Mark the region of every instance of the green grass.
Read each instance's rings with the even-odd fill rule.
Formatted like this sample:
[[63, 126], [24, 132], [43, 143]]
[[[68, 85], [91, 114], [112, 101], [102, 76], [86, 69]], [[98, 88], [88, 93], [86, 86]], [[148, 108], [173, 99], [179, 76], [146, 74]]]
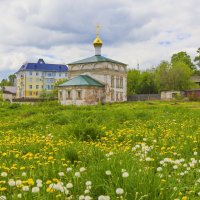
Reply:
[[[11, 104], [0, 102], [0, 196], [5, 196], [9, 199], [18, 199], [17, 195], [21, 194], [23, 199], [36, 199], [40, 200], [69, 199], [77, 200], [82, 195], [97, 199], [101, 195], [107, 195], [113, 200], [118, 199], [137, 200], [142, 199], [157, 200], [192, 199], [196, 200], [200, 198], [200, 102], [162, 102], [156, 101], [154, 102], [138, 102], [97, 106], [62, 106], [54, 102], [49, 102], [32, 105]], [[120, 195], [116, 193], [116, 188], [122, 188], [124, 193]], [[129, 172], [127, 178], [122, 177], [123, 171]], [[33, 194], [34, 187], [40, 188], [39, 192]], [[92, 182], [91, 188], [85, 184], [88, 180]], [[73, 188], [66, 188], [68, 183], [73, 183]], [[30, 191], [23, 191], [24, 186], [28, 186]], [[75, 176], [75, 172], [80, 172], [80, 177]], [[112, 175], [106, 175], [106, 171], [110, 171]], [[79, 171], [84, 167], [84, 172]], [[71, 172], [66, 170], [71, 167]], [[19, 185], [10, 186], [14, 183]]]

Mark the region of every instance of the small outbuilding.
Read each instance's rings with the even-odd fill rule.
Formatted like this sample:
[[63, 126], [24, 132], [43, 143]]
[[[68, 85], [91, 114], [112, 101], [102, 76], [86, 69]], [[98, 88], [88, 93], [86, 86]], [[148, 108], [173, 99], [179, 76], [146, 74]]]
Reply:
[[170, 100], [175, 99], [177, 95], [181, 95], [181, 91], [161, 91], [161, 100]]
[[105, 100], [105, 85], [102, 83], [96, 80], [88, 75], [79, 75], [62, 84], [58, 86], [59, 90], [58, 91], [58, 96], [59, 100], [62, 105], [68, 105], [72, 104], [77, 105], [95, 105], [99, 103], [103, 103]]
[[8, 101], [12, 102], [12, 100], [16, 98], [16, 94], [17, 88], [14, 86], [4, 86], [2, 89], [2, 97], [3, 101]]

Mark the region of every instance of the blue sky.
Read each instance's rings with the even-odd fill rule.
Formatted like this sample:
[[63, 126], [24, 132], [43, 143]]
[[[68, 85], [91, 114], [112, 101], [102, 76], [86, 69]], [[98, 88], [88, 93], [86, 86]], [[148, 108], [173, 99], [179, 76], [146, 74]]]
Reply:
[[92, 43], [95, 37], [95, 27], [97, 23], [101, 25], [100, 36], [104, 43], [102, 53], [110, 58], [115, 59], [128, 64], [130, 68], [136, 67], [139, 60], [140, 69], [146, 69], [156, 65], [162, 60], [169, 60], [173, 53], [181, 51], [186, 51], [192, 58], [196, 55], [196, 51], [200, 46], [199, 42], [200, 28], [199, 24], [200, 16], [200, 8], [198, 0], [130, 0], [83, 0], [58, 0], [54, 1], [50, 0], [42, 0], [38, 1], [32, 0], [0, 0], [0, 7], [0, 79], [18, 70], [21, 65], [26, 62], [35, 62], [40, 58], [44, 58], [45, 61], [50, 63], [67, 63], [91, 56], [95, 53]]

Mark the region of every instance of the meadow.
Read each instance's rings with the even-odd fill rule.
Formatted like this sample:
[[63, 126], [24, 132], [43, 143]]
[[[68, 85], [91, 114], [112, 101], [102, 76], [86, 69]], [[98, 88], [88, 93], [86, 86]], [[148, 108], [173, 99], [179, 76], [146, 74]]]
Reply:
[[32, 200], [54, 200], [58, 199], [69, 200], [118, 200], [196, 200], [200, 199], [200, 102], [134, 102], [130, 103], [82, 107], [70, 106], [62, 106], [54, 102], [40, 103], [36, 105], [23, 105], [0, 102], [0, 200], [13, 200], [17, 199]]

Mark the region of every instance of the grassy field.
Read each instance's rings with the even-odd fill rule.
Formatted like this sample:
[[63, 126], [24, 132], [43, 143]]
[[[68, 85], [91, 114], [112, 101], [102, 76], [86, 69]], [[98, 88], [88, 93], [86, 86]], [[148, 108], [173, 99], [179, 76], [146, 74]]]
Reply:
[[63, 106], [53, 103], [44, 103], [36, 105], [27, 105], [9, 104], [0, 102], [0, 199], [52, 200], [57, 199], [70, 200], [87, 200], [91, 199], [106, 200], [124, 199], [129, 200], [196, 200], [200, 198], [200, 103], [150, 102], [144, 102], [85, 107]]

